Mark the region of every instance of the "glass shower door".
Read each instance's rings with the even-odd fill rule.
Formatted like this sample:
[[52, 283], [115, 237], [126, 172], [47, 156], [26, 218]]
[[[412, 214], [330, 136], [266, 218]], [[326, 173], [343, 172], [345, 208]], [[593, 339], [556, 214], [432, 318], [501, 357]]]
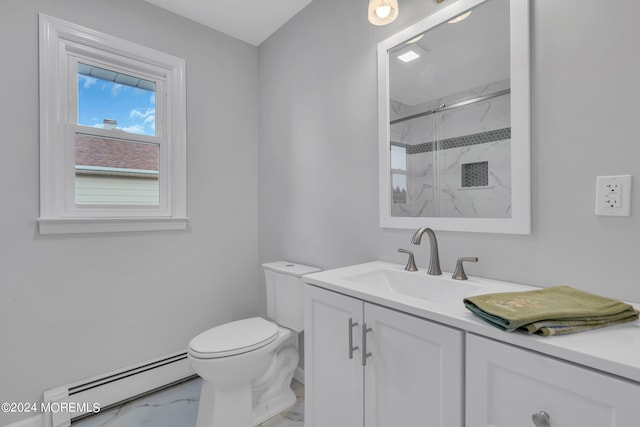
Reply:
[[448, 106], [443, 104], [438, 109], [404, 116], [391, 122], [391, 215], [400, 217], [507, 218], [511, 216], [510, 92], [506, 90], [492, 95], [459, 101]]
[[507, 218], [511, 216], [511, 204], [510, 93], [483, 99], [478, 99], [460, 102], [444, 108], [436, 113], [438, 146], [437, 153], [437, 195], [439, 210], [436, 216], [445, 217], [486, 218]]
[[[436, 122], [433, 116], [422, 116], [406, 120], [406, 119], [391, 124], [391, 169], [392, 199], [391, 212], [392, 216], [430, 217], [436, 215], [438, 211], [437, 199], [435, 195], [436, 190], [435, 173], [437, 169], [436, 162]], [[404, 195], [401, 191], [405, 191]]]

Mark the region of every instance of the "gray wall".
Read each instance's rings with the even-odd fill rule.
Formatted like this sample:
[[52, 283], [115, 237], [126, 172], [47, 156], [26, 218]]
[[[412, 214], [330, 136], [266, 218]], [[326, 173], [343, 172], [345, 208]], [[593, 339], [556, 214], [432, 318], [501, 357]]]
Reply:
[[[264, 291], [259, 262], [287, 259], [329, 268], [377, 259], [402, 262], [395, 249], [408, 246], [412, 230], [381, 230], [378, 225], [375, 44], [438, 8], [434, 1], [402, 0], [400, 18], [388, 27], [373, 27], [365, 20], [366, 1], [316, 0], [257, 49], [156, 8], [140, 0], [4, 0], [0, 15], [0, 51], [2, 58], [3, 101], [0, 105], [0, 124], [5, 155], [0, 156], [0, 191], [2, 195], [0, 281], [0, 401], [38, 401], [44, 389], [96, 375], [183, 349], [190, 338], [207, 327], [229, 320], [264, 313]], [[635, 127], [640, 108], [637, 103], [640, 62], [633, 54], [640, 30], [634, 22], [640, 3], [616, 2], [535, 0], [532, 10], [532, 97], [533, 235], [517, 236], [440, 232], [441, 262], [450, 271], [458, 256], [479, 256], [480, 262], [467, 268], [470, 274], [545, 286], [563, 283], [628, 300], [640, 301], [640, 288], [634, 266], [640, 253], [639, 184], [633, 190], [632, 216], [624, 219], [593, 216], [595, 175], [624, 174], [640, 175], [640, 155]], [[40, 237], [35, 230], [38, 213], [38, 166], [37, 11], [81, 24], [186, 58], [188, 72], [188, 164], [190, 229], [186, 232]], [[20, 416], [0, 415], [0, 425], [12, 422]], [[426, 247], [417, 248], [419, 262], [424, 266]]]
[[[532, 234], [528, 236], [438, 232], [443, 269], [451, 271], [459, 256], [479, 256], [479, 263], [467, 267], [470, 274], [543, 286], [564, 284], [626, 300], [640, 301], [640, 282], [637, 268], [640, 245], [640, 146], [637, 128], [640, 63], [636, 46], [640, 31], [635, 18], [640, 12], [640, 2], [568, 1], [536, 0], [532, 2]], [[409, 247], [412, 230], [383, 230], [378, 227], [376, 80], [376, 44], [447, 3], [419, 0], [401, 0], [399, 19], [387, 27], [374, 27], [366, 21], [366, 1], [316, 0], [259, 47], [260, 111], [259, 178], [260, 260], [287, 259], [329, 268], [378, 259], [404, 263], [404, 257], [395, 252], [398, 247]], [[594, 213], [596, 175], [634, 174], [631, 218], [596, 217]], [[419, 264], [427, 264], [426, 247], [415, 248]]]
[[[141, 0], [3, 0], [0, 9], [0, 38], [2, 97], [0, 104], [0, 124], [4, 153], [0, 158], [0, 193], [3, 199], [0, 226], [0, 401], [23, 402], [40, 400], [44, 389], [87, 378], [184, 349], [192, 336], [216, 324], [265, 312], [264, 297], [260, 284], [257, 245], [257, 48], [168, 13]], [[191, 218], [188, 231], [74, 236], [38, 236], [36, 222], [39, 212], [39, 143], [37, 21], [39, 11], [187, 59], [188, 169], [188, 214]], [[0, 426], [28, 416], [0, 414]]]

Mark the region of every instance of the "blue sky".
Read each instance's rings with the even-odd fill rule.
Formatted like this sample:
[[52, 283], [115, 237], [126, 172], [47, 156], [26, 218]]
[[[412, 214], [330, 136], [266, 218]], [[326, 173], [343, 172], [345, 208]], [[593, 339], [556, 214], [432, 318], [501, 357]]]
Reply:
[[103, 128], [103, 119], [116, 119], [118, 129], [133, 133], [148, 135], [155, 135], [155, 92], [116, 83], [92, 77], [78, 74], [78, 124], [80, 125]]

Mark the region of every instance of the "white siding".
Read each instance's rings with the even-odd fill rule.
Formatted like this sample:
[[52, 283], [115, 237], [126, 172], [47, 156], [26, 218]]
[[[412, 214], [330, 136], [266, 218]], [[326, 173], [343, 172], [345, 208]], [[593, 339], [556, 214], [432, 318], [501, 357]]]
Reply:
[[159, 182], [157, 178], [145, 178], [125, 176], [112, 176], [76, 174], [76, 204], [134, 204], [157, 205], [159, 202]]

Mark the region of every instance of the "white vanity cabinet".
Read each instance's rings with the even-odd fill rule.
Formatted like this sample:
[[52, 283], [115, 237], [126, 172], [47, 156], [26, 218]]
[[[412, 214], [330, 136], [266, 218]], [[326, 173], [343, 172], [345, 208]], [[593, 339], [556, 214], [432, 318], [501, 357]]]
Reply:
[[392, 427], [396, 426], [463, 427], [463, 332], [422, 319], [334, 292], [305, 285], [305, 427]]
[[547, 356], [471, 334], [467, 334], [466, 347], [466, 427], [512, 427], [516, 426], [585, 427], [640, 427], [640, 386], [629, 381], [592, 370]]
[[362, 426], [364, 406], [363, 385], [364, 372], [357, 353], [350, 359], [348, 350], [349, 340], [349, 332], [353, 332], [352, 339], [356, 344], [361, 342], [359, 329], [348, 331], [349, 319], [361, 325], [362, 319], [362, 301], [309, 286], [305, 286], [305, 309], [304, 356], [305, 378], [305, 426], [321, 427], [342, 426]]
[[545, 338], [501, 331], [488, 325], [464, 307], [461, 300], [465, 294], [527, 291], [539, 288], [488, 279], [470, 278], [463, 283], [447, 275], [437, 276], [405, 271], [403, 265], [376, 261], [305, 275], [305, 359], [306, 427], [439, 427], [640, 427], [640, 322], [633, 322], [578, 334]]

